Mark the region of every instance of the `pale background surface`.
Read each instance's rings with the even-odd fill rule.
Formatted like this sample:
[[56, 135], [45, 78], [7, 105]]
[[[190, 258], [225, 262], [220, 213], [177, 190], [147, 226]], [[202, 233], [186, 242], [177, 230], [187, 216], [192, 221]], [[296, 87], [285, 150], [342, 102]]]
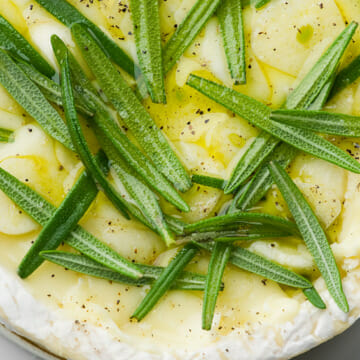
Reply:
[[[360, 320], [354, 326], [343, 334], [339, 336], [327, 343], [322, 345], [306, 354], [298, 357], [294, 360], [352, 360], [359, 358], [360, 348]], [[21, 349], [16, 345], [15, 345], [8, 340], [0, 336], [0, 360], [40, 360], [39, 358]]]

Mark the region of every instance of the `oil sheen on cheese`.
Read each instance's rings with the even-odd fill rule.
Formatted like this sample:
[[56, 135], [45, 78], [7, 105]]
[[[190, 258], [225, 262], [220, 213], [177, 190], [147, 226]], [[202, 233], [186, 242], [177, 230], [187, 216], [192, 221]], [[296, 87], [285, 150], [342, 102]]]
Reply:
[[[251, 331], [252, 327], [290, 321], [295, 317], [304, 298], [300, 291], [284, 287], [255, 275], [228, 266], [225, 272], [225, 290], [220, 294], [215, 316], [215, 325], [210, 333], [201, 330], [202, 292], [170, 291], [141, 323], [133, 323], [128, 320], [149, 289], [126, 286], [85, 276], [46, 263], [23, 283], [36, 299], [64, 317], [104, 328], [115, 338], [149, 349], [153, 346], [197, 348], [216, 342], [221, 336], [236, 332]], [[228, 178], [234, 166], [259, 132], [247, 122], [185, 85], [188, 74], [193, 73], [233, 86], [227, 67], [217, 20], [213, 17], [167, 78], [167, 105], [159, 105], [145, 99], [144, 105], [172, 143], [182, 161], [190, 172]], [[326, 0], [320, 5], [318, 0], [273, 0], [270, 5], [259, 11], [247, 7], [244, 13], [247, 45], [248, 84], [233, 88], [275, 108], [281, 106], [287, 95], [317, 60], [328, 46], [352, 19], [360, 19], [360, 8], [356, 0]], [[0, 165], [56, 205], [60, 204], [82, 170], [78, 157], [51, 139], [14, 101], [0, 86], [0, 126], [10, 126], [16, 131], [15, 142], [0, 145]], [[291, 176], [305, 195], [329, 235], [336, 258], [341, 269], [346, 259], [356, 259], [360, 254], [360, 246], [354, 234], [360, 232], [360, 224], [357, 218], [360, 210], [359, 177], [324, 161], [302, 154], [291, 165]], [[177, 249], [166, 249], [159, 237], [137, 222], [125, 220], [101, 192], [81, 222], [82, 226], [128, 259], [148, 264], [166, 265]], [[56, 67], [49, 39], [55, 32], [71, 47], [90, 76], [89, 72], [75, 47], [68, 29], [32, 1], [26, 0], [0, 1], [0, 12]], [[0, 265], [15, 273], [21, 259], [38, 235], [41, 228], [0, 192]], [[115, 0], [87, 1], [71, 0], [83, 13], [108, 33], [132, 56], [136, 54], [132, 30], [131, 15], [127, 9], [128, 2]], [[257, 241], [243, 245], [251, 250], [315, 280], [319, 275], [303, 242], [295, 238]], [[191, 207], [191, 212], [182, 216], [189, 222], [212, 216], [230, 199], [217, 190], [195, 185], [184, 197]], [[167, 41], [196, 0], [160, 0], [163, 41]], [[337, 95], [327, 106], [327, 110], [360, 115], [360, 88], [357, 82]], [[290, 217], [283, 198], [274, 186], [255, 210]], [[357, 140], [328, 137], [331, 141], [359, 157]], [[360, 30], [344, 56], [343, 67], [360, 53]], [[206, 273], [208, 258], [203, 253], [188, 266], [190, 270]], [[99, 145], [89, 130], [86, 134], [94, 149]], [[163, 202], [163, 209], [170, 214], [178, 214], [173, 207]]]

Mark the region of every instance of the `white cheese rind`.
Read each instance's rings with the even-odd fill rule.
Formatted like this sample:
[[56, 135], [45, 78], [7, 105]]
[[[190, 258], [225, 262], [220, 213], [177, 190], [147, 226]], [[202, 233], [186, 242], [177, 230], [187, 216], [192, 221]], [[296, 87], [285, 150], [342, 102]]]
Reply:
[[[302, 295], [288, 296], [275, 282], [268, 285], [266, 296], [272, 289], [280, 301], [257, 300], [269, 308], [267, 314], [271, 320], [261, 323], [249, 317], [248, 322], [223, 335], [220, 330], [223, 316], [244, 318], [243, 314], [231, 312], [225, 305], [241, 307], [245, 303], [244, 312], [253, 312], [256, 306], [238, 297], [239, 302], [223, 301], [233, 288], [229, 287], [220, 295], [213, 330], [207, 333], [200, 330], [201, 295], [172, 293], [158, 305], [145, 321], [135, 330], [130, 327], [127, 313], [122, 309], [122, 320], [111, 318], [94, 300], [95, 315], [83, 315], [71, 300], [81, 298], [81, 290], [86, 280], [79, 278], [76, 284], [71, 277], [63, 299], [68, 300], [64, 307], [55, 308], [43, 304], [47, 289], [42, 282], [40, 294], [35, 293], [39, 288], [31, 288], [31, 281], [23, 282], [4, 268], [0, 269], [0, 316], [15, 330], [59, 355], [70, 359], [113, 360], [201, 360], [257, 360], [284, 359], [305, 351], [344, 330], [360, 315], [360, 298], [358, 260], [360, 253], [357, 226], [346, 226], [340, 234], [338, 243], [332, 245], [336, 258], [343, 262], [343, 270], [351, 272], [344, 279], [344, 286], [351, 308], [349, 315], [341, 313], [332, 301], [321, 279], [315, 284], [328, 306], [326, 312], [316, 309], [303, 299]], [[242, 92], [277, 107], [281, 105], [296, 77], [301, 78], [343, 27], [322, 26], [312, 39], [315, 46], [300, 45], [295, 42], [297, 29], [284, 33], [290, 13], [296, 25], [302, 26], [315, 21], [319, 4], [313, 0], [308, 0], [300, 5], [294, 0], [288, 2], [275, 0], [268, 7], [257, 12], [249, 8], [244, 12], [247, 45], [248, 83], [237, 88]], [[176, 116], [177, 126], [191, 122], [181, 132], [171, 123], [175, 130], [167, 132], [188, 168], [227, 177], [257, 132], [245, 122], [220, 108], [199, 112], [190, 108], [197, 105], [194, 99], [186, 108], [181, 108], [181, 117]], [[162, 250], [155, 235], [131, 223], [124, 231], [122, 221], [116, 219], [116, 211], [99, 200], [89, 212], [82, 223], [86, 228], [125, 256], [132, 258], [136, 249], [137, 261], [148, 261], [150, 253]], [[227, 85], [231, 85], [216, 19], [212, 19], [194, 43], [202, 43], [197, 56], [192, 56], [192, 46], [179, 63], [175, 77], [176, 85], [183, 87], [190, 72], [205, 68]], [[37, 6], [30, 10], [30, 0], [15, 0], [23, 10], [23, 21], [16, 26], [26, 28], [25, 19], [34, 45], [40, 47], [43, 54], [55, 66], [56, 62], [50, 48], [49, 36], [55, 31], [73, 48], [74, 44], [66, 27], [48, 19], [48, 15]], [[319, 215], [327, 226], [337, 219], [343, 199], [344, 174], [333, 174], [324, 180], [319, 176], [329, 172], [328, 163], [319, 174], [319, 167], [314, 165], [315, 175], [307, 170], [302, 161], [299, 167], [299, 177], [304, 189], [320, 184], [337, 201], [332, 212], [327, 206]], [[50, 177], [59, 180], [64, 185], [54, 187], [59, 190], [52, 202], [59, 202], [72, 185], [80, 169], [80, 163], [57, 145], [54, 151], [41, 151], [38, 155], [51, 155], [68, 173], [66, 179], [59, 178], [59, 171]], [[214, 212], [221, 194], [218, 190], [198, 194], [186, 193], [192, 210], [187, 220], [201, 219]], [[356, 220], [351, 216], [360, 206], [360, 197], [354, 187], [360, 182], [357, 175], [349, 180], [343, 214], [347, 223], [355, 224]], [[84, 2], [84, 11], [106, 31], [110, 30], [105, 20], [117, 7], [117, 1], [102, 1], [102, 17], [93, 6], [86, 7]], [[178, 24], [196, 0], [170, 0], [166, 6]], [[354, 102], [355, 88], [346, 90], [334, 108], [349, 112]], [[18, 117], [20, 127], [21, 112], [0, 88], [0, 108]], [[340, 14], [333, 0], [325, 3], [324, 23], [339, 20]], [[120, 24], [119, 32], [126, 34], [132, 29], [130, 15], [118, 13], [114, 22]], [[237, 282], [254, 281], [253, 288], [246, 289], [253, 297], [259, 293], [259, 278], [231, 273], [233, 278], [239, 275]], [[311, 259], [302, 257], [302, 252], [290, 262], [301, 271], [311, 271]], [[172, 305], [170, 299], [186, 301], [195, 308], [164, 311]], [[289, 258], [285, 248], [279, 248], [280, 253], [273, 252], [273, 259], [288, 265]], [[177, 336], [184, 326], [177, 326], [182, 320], [193, 327], [191, 335]], [[303, 17], [298, 7], [305, 8], [316, 5], [315, 16]], [[131, 55], [135, 53], [134, 42], [128, 37], [121, 44]], [[286, 305], [287, 315], [280, 319], [273, 316], [281, 311]], [[276, 8], [288, 8], [279, 21]], [[273, 16], [276, 20], [271, 26], [262, 20]], [[282, 43], [274, 36], [279, 30], [284, 34]], [[133, 305], [138, 299], [125, 298], [126, 305]], [[37, 225], [31, 222], [23, 231], [27, 233]], [[98, 292], [107, 284], [92, 283]], [[48, 193], [37, 184], [33, 184], [43, 195]], [[109, 218], [113, 220], [111, 229], [104, 226]], [[262, 252], [265, 242], [260, 244], [254, 251]], [[333, 180], [325, 181], [334, 177], [341, 186], [335, 186]], [[264, 32], [269, 32], [271, 39], [264, 39]], [[76, 320], [88, 316], [88, 323]], [[147, 289], [137, 289], [143, 297]], [[206, 272], [207, 260], [201, 259]], [[168, 329], [164, 319], [172, 321]], [[127, 242], [128, 237], [132, 238], [131, 247]], [[294, 61], [289, 61], [288, 52], [293, 57]], [[95, 316], [101, 318], [99, 322], [93, 321]], [[297, 48], [301, 49], [302, 57], [298, 55]], [[352, 0], [343, 0], [344, 6]], [[19, 242], [19, 247], [29, 244]], [[70, 0], [80, 6], [81, 2]], [[41, 131], [32, 133], [41, 136]], [[165, 259], [157, 258], [158, 263]]]
[[259, 326], [251, 330], [243, 329], [228, 336], [217, 336], [217, 340], [212, 346], [204, 347], [194, 350], [188, 350], [185, 343], [182, 349], [169, 351], [154, 346], [146, 351], [137, 346], [130, 345], [125, 342], [120, 342], [111, 336], [109, 332], [102, 328], [68, 319], [64, 317], [61, 310], [55, 312], [50, 310], [36, 300], [25, 288], [19, 279], [0, 267], [0, 313], [5, 324], [10, 324], [10, 328], [33, 341], [40, 344], [57, 355], [74, 360], [185, 360], [271, 360], [290, 358], [311, 348], [331, 338], [351, 325], [360, 316], [360, 270], [354, 271], [343, 280], [344, 287], [351, 309], [348, 315], [340, 311], [330, 297], [322, 280], [318, 280], [316, 285], [328, 306], [326, 311], [318, 310], [308, 302], [302, 303], [299, 313], [293, 320], [282, 325]]

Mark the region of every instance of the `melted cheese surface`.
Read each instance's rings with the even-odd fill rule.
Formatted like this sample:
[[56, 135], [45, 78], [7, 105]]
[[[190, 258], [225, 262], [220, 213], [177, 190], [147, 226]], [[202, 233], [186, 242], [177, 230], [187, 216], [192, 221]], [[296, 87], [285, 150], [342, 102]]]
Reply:
[[[36, 299], [62, 316], [80, 323], [90, 323], [108, 330], [114, 338], [153, 351], [174, 347], [196, 349], [215, 343], [224, 335], [244, 332], [255, 326], [268, 326], [292, 321], [305, 299], [300, 291], [284, 287], [253, 274], [228, 266], [224, 274], [225, 289], [219, 296], [212, 332], [201, 331], [202, 292], [170, 291], [141, 323], [133, 323], [128, 320], [149, 289], [126, 286], [78, 274], [49, 263], [45, 264], [23, 283]], [[219, 79], [227, 86], [233, 86], [228, 70], [217, 20], [214, 16], [166, 78], [167, 105], [157, 105], [146, 99], [144, 105], [172, 143], [189, 172], [228, 178], [237, 162], [257, 135], [258, 130], [245, 121], [185, 85], [188, 75], [193, 72], [211, 79]], [[326, 0], [320, 6], [317, 0], [274, 0], [259, 12], [247, 6], [244, 12], [247, 47], [247, 84], [233, 88], [276, 108], [283, 103], [287, 95], [306, 73], [351, 19], [360, 19], [360, 6], [356, 0]], [[0, 165], [58, 207], [83, 168], [76, 156], [54, 141], [17, 105], [4, 89], [0, 86], [0, 127], [10, 125], [15, 131], [15, 143], [0, 144]], [[329, 235], [337, 262], [343, 274], [359, 266], [360, 246], [357, 236], [360, 232], [360, 224], [356, 217], [360, 209], [359, 176], [308, 155], [300, 154], [291, 166], [291, 176], [305, 195]], [[82, 226], [128, 259], [149, 264], [166, 265], [177, 249], [166, 249], [159, 237], [137, 222], [124, 220], [101, 192], [81, 222]], [[50, 36], [56, 33], [70, 46], [87, 72], [91, 75], [75, 46], [68, 29], [35, 3], [28, 0], [0, 0], [0, 12], [56, 67], [50, 44]], [[0, 265], [15, 273], [18, 264], [39, 233], [41, 228], [0, 192]], [[100, 1], [70, 0], [74, 5], [112, 37], [135, 59], [136, 54], [132, 31], [131, 14], [126, 9], [127, 1], [104, 0]], [[255, 241], [244, 245], [251, 250], [315, 280], [319, 275], [302, 240], [294, 238]], [[183, 220], [192, 222], [214, 215], [230, 199], [218, 190], [195, 185], [184, 197], [191, 207], [191, 213], [181, 215]], [[196, 0], [160, 0], [163, 40], [167, 41]], [[344, 90], [327, 105], [327, 110], [360, 115], [360, 85], [356, 82]], [[274, 186], [256, 210], [291, 217], [287, 207], [278, 190]], [[360, 156], [358, 139], [328, 138], [356, 157]], [[342, 62], [343, 67], [360, 53], [360, 33], [359, 29]], [[204, 253], [194, 259], [187, 269], [203, 273], [207, 272], [208, 256]], [[162, 206], [166, 213], [180, 215], [173, 207], [163, 201]], [[89, 132], [92, 144], [97, 145], [94, 136]]]

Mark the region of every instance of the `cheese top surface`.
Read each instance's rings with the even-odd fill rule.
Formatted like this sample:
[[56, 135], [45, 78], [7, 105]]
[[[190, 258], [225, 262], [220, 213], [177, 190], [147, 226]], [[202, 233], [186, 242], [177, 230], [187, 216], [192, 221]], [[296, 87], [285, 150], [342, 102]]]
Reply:
[[[149, 288], [131, 287], [85, 276], [46, 262], [30, 277], [19, 284], [50, 311], [76, 324], [93, 326], [106, 331], [114, 342], [123, 342], [153, 354], [184, 350], [196, 353], [227, 338], [235, 339], [280, 325], [291, 324], [302, 312], [306, 301], [301, 291], [286, 287], [228, 265], [224, 276], [225, 290], [219, 295], [213, 329], [209, 332], [201, 330], [202, 292], [170, 291], [141, 323], [130, 322], [130, 317]], [[245, 121], [185, 85], [188, 74], [193, 73], [223, 82], [226, 86], [234, 86], [228, 71], [218, 21], [213, 17], [166, 78], [167, 104], [157, 105], [146, 99], [143, 104], [171, 142], [183, 164], [190, 172], [228, 178], [236, 163], [257, 135], [258, 130]], [[280, 107], [292, 89], [351, 20], [360, 20], [360, 6], [357, 0], [302, 0], [274, 0], [259, 11], [247, 6], [244, 12], [247, 49], [247, 84], [233, 88], [274, 108]], [[357, 273], [360, 256], [360, 223], [357, 218], [360, 207], [360, 177], [312, 156], [300, 154], [291, 165], [290, 174], [309, 202], [326, 230], [343, 278]], [[0, 145], [0, 166], [34, 189], [56, 206], [60, 204], [83, 169], [78, 157], [50, 138], [0, 86], [0, 127], [10, 127], [15, 130], [15, 142]], [[167, 265], [177, 248], [166, 249], [159, 237], [138, 222], [125, 220], [100, 192], [97, 198], [80, 223], [87, 230], [127, 258], [145, 264]], [[91, 75], [75, 46], [69, 30], [32, 0], [0, 0], [0, 12], [56, 67], [49, 36], [56, 33], [70, 46], [87, 72]], [[40, 227], [0, 191], [0, 266], [14, 274], [20, 261], [39, 233]], [[136, 60], [131, 18], [127, 1], [104, 0], [100, 1], [72, 0], [70, 2], [107, 33]], [[320, 290], [325, 288], [314, 263], [302, 240], [294, 238], [253, 241], [243, 246], [312, 279]], [[162, 206], [166, 213], [180, 215], [183, 220], [191, 222], [216, 215], [230, 198], [220, 191], [195, 184], [183, 197], [191, 207], [190, 213], [180, 214], [171, 206], [163, 201]], [[195, 1], [191, 0], [160, 0], [162, 34], [164, 42], [169, 38]], [[360, 115], [360, 85], [355, 81], [326, 105], [328, 111]], [[255, 210], [292, 218], [278, 190], [274, 186]], [[358, 140], [328, 136], [329, 140], [358, 158], [360, 154]], [[358, 29], [340, 65], [345, 66], [360, 53], [360, 33]], [[206, 274], [209, 257], [201, 252], [186, 269]], [[56, 349], [62, 354], [76, 358], [86, 358], [78, 354], [67, 354], [65, 345]], [[98, 147], [94, 135], [88, 130], [87, 135], [93, 149]], [[277, 341], [283, 342], [280, 332]]]

